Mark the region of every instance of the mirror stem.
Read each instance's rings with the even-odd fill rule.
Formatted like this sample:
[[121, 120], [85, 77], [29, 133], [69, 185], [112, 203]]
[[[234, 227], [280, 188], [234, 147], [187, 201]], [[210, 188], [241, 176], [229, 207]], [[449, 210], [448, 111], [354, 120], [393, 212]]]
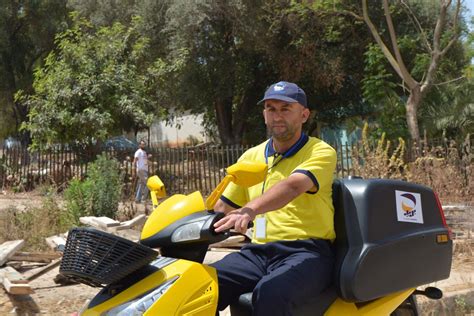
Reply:
[[155, 191], [150, 191], [153, 207], [153, 209], [157, 207], [159, 203], [158, 202], [157, 196]]
[[235, 177], [231, 175], [226, 175], [206, 200], [206, 206], [207, 210], [213, 210], [214, 207], [217, 201], [220, 197], [229, 183], [234, 180]]

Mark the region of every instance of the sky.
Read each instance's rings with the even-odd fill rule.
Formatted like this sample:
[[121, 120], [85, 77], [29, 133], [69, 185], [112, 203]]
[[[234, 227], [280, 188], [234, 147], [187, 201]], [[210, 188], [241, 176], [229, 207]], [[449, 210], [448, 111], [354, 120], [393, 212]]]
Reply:
[[469, 18], [473, 16], [474, 14], [474, 0], [464, 0], [464, 6], [468, 8], [470, 12], [467, 13], [467, 17]]

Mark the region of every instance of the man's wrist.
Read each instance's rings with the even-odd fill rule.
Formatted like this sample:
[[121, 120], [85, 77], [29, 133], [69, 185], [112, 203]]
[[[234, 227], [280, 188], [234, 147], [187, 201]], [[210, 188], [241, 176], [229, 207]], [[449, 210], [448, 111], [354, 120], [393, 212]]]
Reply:
[[257, 214], [257, 211], [253, 208], [249, 206], [244, 206], [242, 209], [243, 212], [249, 214], [252, 219], [253, 220], [254, 220]]

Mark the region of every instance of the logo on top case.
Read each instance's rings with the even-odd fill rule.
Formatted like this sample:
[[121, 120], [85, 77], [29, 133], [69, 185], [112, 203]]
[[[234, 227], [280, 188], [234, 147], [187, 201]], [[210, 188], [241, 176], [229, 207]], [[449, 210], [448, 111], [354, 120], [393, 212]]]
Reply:
[[423, 218], [421, 200], [421, 195], [418, 193], [408, 192], [396, 190], [395, 192], [396, 196], [396, 201], [397, 217], [398, 221], [405, 222], [418, 223], [423, 224]]

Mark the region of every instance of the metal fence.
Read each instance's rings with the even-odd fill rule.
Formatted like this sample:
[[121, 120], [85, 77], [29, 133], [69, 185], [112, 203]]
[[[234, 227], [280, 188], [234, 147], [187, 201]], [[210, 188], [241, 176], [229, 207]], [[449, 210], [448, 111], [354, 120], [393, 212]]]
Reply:
[[[189, 193], [199, 189], [204, 195], [210, 193], [223, 177], [225, 168], [234, 163], [249, 146], [219, 146], [206, 144], [200, 146], [176, 148], [148, 148], [147, 153], [151, 155], [149, 162], [150, 174], [157, 174], [164, 182], [169, 193]], [[52, 149], [37, 151], [30, 151], [25, 147], [15, 146], [10, 148], [4, 147], [0, 149], [0, 185], [2, 189], [8, 188], [20, 191], [28, 191], [40, 184], [47, 183], [60, 187], [66, 185], [68, 181], [74, 177], [83, 178], [87, 175], [89, 162], [73, 150], [65, 146], [58, 146]], [[135, 179], [132, 169], [134, 150], [127, 151], [119, 150], [104, 150], [106, 156], [119, 160], [121, 170], [124, 174], [125, 185], [133, 187]]]
[[[205, 195], [210, 193], [223, 177], [225, 168], [237, 161], [238, 157], [251, 146], [227, 146], [207, 144], [192, 147], [170, 148], [149, 148], [147, 152], [152, 155], [149, 161], [150, 174], [157, 174], [163, 181], [169, 194], [178, 193], [188, 193], [198, 190]], [[0, 149], [0, 187], [5, 188], [12, 188], [22, 191], [27, 191], [43, 183], [50, 183], [62, 188], [73, 177], [84, 178], [87, 174], [89, 162], [77, 152], [67, 146], [58, 146], [52, 149], [37, 151], [30, 151], [25, 147], [15, 146], [10, 148], [4, 147]], [[353, 174], [352, 161], [353, 151], [358, 149], [358, 144], [332, 144], [337, 153], [336, 177], [346, 177]], [[132, 165], [134, 150], [126, 151], [108, 150], [104, 152], [108, 157], [117, 159], [120, 163], [121, 169], [124, 175], [126, 191], [133, 194], [135, 177], [132, 173]], [[408, 156], [413, 155], [407, 150]], [[446, 147], [446, 154], [450, 150]]]
[[[207, 144], [193, 147], [171, 148], [150, 148], [146, 151], [151, 155], [149, 162], [150, 174], [157, 174], [163, 181], [169, 193], [188, 193], [198, 190], [205, 194], [210, 193], [223, 177], [225, 168], [235, 162], [249, 146], [227, 146]], [[1, 148], [0, 153], [0, 184], [2, 188], [14, 188], [18, 190], [30, 190], [41, 183], [49, 183], [59, 186], [65, 185], [72, 177], [84, 178], [87, 174], [88, 163], [72, 150], [66, 147], [61, 147], [40, 151], [28, 151], [26, 147], [15, 146], [11, 148]], [[132, 172], [133, 151], [126, 151], [106, 150], [105, 154], [120, 161], [121, 170], [124, 174], [125, 184], [133, 187], [135, 178]], [[339, 176], [347, 176], [350, 169], [350, 155], [351, 145], [335, 146], [338, 151], [338, 157], [337, 172]]]

